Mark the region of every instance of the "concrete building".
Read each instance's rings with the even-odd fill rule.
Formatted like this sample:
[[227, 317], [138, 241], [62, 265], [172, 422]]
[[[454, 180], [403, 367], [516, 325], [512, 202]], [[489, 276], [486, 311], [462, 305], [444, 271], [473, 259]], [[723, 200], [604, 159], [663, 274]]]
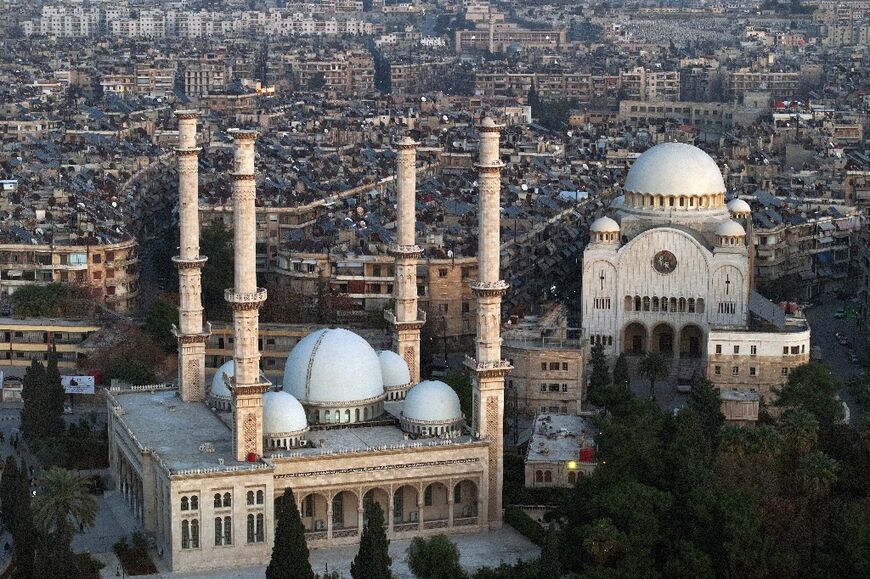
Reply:
[[541, 413], [535, 417], [525, 459], [525, 487], [532, 488], [573, 487], [579, 479], [592, 473], [596, 465], [595, 452], [595, 428], [590, 422], [588, 417], [549, 413]]
[[54, 347], [57, 351], [58, 365], [61, 370], [67, 372], [75, 369], [79, 361], [87, 357], [96, 347], [91, 337], [101, 331], [101, 325], [93, 321], [49, 319], [24, 319], [2, 318], [0, 322], [0, 348], [4, 353], [2, 357], [7, 365], [17, 367], [28, 367], [34, 359], [45, 363], [50, 348]]

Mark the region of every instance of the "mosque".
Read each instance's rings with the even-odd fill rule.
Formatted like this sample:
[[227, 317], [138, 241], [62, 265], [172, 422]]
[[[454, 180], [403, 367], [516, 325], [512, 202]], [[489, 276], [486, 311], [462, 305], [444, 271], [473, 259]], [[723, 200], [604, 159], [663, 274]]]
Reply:
[[637, 358], [652, 350], [670, 359], [673, 372], [712, 380], [716, 386], [756, 391], [761, 398], [769, 396], [771, 388], [783, 384], [793, 368], [809, 361], [810, 331], [804, 319], [785, 316], [783, 311], [752, 290], [752, 224], [749, 204], [737, 197], [726, 204], [726, 188], [717, 163], [699, 148], [681, 143], [664, 143], [651, 148], [638, 157], [625, 178], [624, 193], [611, 204], [611, 217], [601, 217], [590, 225], [591, 240], [584, 252], [582, 288], [582, 321], [584, 336], [592, 344], [600, 344], [611, 360], [621, 353]]
[[393, 351], [376, 352], [363, 338], [344, 328], [322, 329], [303, 338], [288, 355], [281, 384], [271, 384], [260, 371], [258, 347], [258, 310], [267, 298], [266, 290], [257, 286], [255, 266], [255, 132], [234, 129], [233, 203], [234, 217], [234, 286], [224, 292], [234, 317], [234, 357], [220, 368], [206, 389], [204, 344], [211, 328], [203, 319], [200, 272], [208, 257], [199, 254], [197, 113], [178, 110], [179, 140], [177, 151], [179, 180], [180, 252], [174, 260], [179, 270], [178, 385], [114, 389], [108, 394], [110, 472], [143, 530], [154, 539], [158, 554], [172, 571], [194, 571], [269, 563], [275, 527], [274, 501], [289, 487], [295, 492], [310, 548], [359, 542], [366, 503], [377, 502], [385, 513], [388, 537], [399, 539], [431, 534], [480, 532], [501, 526], [504, 377], [512, 367], [501, 356], [501, 300], [508, 287], [499, 277], [500, 125], [485, 117], [479, 126], [479, 279], [470, 286], [478, 301], [476, 353], [465, 358], [472, 375], [472, 417], [464, 417], [455, 391], [440, 381], [420, 381], [420, 331], [426, 316], [417, 306], [416, 262], [422, 252], [415, 242], [416, 145], [409, 137], [397, 142], [397, 238], [391, 250], [395, 258], [394, 310], [385, 313], [393, 331]]

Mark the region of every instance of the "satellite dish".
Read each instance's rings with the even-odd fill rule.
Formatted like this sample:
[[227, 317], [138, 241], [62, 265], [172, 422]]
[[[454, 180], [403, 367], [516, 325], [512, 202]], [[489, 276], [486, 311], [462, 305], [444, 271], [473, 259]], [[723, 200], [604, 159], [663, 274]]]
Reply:
[[448, 117], [447, 115], [443, 115], [442, 118], [443, 121], [446, 122], [448, 121]]
[[528, 190], [528, 186], [527, 184], [523, 184], [522, 183], [521, 188], [523, 191], [527, 191]]
[[421, 97], [421, 102], [426, 102], [427, 100], [425, 96]]
[[452, 250], [448, 250], [447, 253], [447, 257], [451, 259], [454, 257], [454, 253]]

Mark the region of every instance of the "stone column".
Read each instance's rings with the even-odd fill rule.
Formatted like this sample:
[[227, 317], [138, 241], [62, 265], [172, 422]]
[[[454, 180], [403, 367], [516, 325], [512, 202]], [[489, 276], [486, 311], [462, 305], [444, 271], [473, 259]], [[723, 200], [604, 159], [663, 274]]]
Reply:
[[[327, 518], [326, 523], [327, 535], [327, 539], [331, 540], [333, 536], [333, 507], [332, 505], [333, 497], [327, 497]], [[316, 514], [316, 508], [314, 513]], [[315, 519], [316, 522], [316, 515]]]
[[477, 165], [479, 172], [479, 236], [478, 263], [479, 279], [470, 285], [477, 299], [477, 323], [476, 358], [466, 358], [466, 364], [473, 373], [473, 390], [472, 429], [482, 437], [489, 439], [488, 474], [488, 516], [490, 529], [501, 527], [502, 510], [504, 378], [511, 368], [510, 364], [501, 358], [501, 301], [509, 286], [500, 277], [500, 171], [503, 166], [499, 153], [499, 134], [502, 127], [488, 117], [479, 124], [480, 140], [479, 161]]
[[451, 528], [454, 526], [454, 496], [452, 486], [452, 482], [448, 488], [447, 494], [448, 514], [448, 527]]
[[[394, 296], [395, 300], [395, 311], [384, 314], [392, 325], [392, 339], [396, 353], [404, 358], [409, 367], [412, 385], [420, 382], [420, 331], [425, 321], [423, 314], [418, 312], [416, 267], [422, 249], [416, 245], [415, 222], [416, 164], [416, 148], [418, 144], [408, 136], [396, 143], [397, 159], [397, 227], [396, 244], [389, 249], [395, 258]], [[404, 399], [404, 392], [401, 392], [398, 399]]]
[[425, 497], [424, 498], [425, 485], [422, 490], [423, 491], [418, 492], [417, 502], [418, 522], [418, 530], [422, 531], [424, 527], [424, 519]]
[[235, 370], [232, 382], [233, 401], [234, 453], [236, 460], [245, 461], [251, 455], [259, 459], [263, 452], [263, 413], [262, 398], [269, 385], [260, 380], [258, 337], [258, 310], [266, 299], [266, 289], [256, 287], [256, 222], [254, 154], [255, 132], [235, 129], [231, 131], [235, 141], [233, 178], [234, 228], [234, 288], [225, 290], [225, 299], [233, 308], [234, 331], [234, 354]]
[[186, 110], [176, 111], [179, 127], [179, 141], [176, 150], [178, 165], [179, 214], [180, 232], [180, 254], [172, 259], [178, 268], [179, 280], [179, 327], [172, 327], [178, 342], [178, 382], [182, 400], [186, 402], [197, 402], [203, 400], [205, 393], [204, 383], [205, 363], [205, 342], [210, 333], [210, 328], [203, 326], [203, 310], [201, 300], [201, 269], [208, 258], [199, 254], [198, 171], [198, 153], [201, 149], [196, 146], [197, 111]]
[[361, 498], [360, 503], [358, 507], [358, 535], [361, 536], [363, 530], [364, 524], [364, 509], [361, 503]]

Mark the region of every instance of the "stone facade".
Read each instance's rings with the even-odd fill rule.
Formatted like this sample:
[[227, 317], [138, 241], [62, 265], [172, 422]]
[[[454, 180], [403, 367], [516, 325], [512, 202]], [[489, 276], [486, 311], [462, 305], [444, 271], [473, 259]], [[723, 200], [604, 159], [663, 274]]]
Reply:
[[563, 413], [578, 414], [581, 410], [583, 393], [584, 361], [583, 351], [580, 342], [576, 340], [555, 341], [539, 343], [505, 339], [504, 355], [513, 368], [507, 378], [507, 404], [510, 412], [516, 409], [522, 416], [531, 417], [540, 412]]

